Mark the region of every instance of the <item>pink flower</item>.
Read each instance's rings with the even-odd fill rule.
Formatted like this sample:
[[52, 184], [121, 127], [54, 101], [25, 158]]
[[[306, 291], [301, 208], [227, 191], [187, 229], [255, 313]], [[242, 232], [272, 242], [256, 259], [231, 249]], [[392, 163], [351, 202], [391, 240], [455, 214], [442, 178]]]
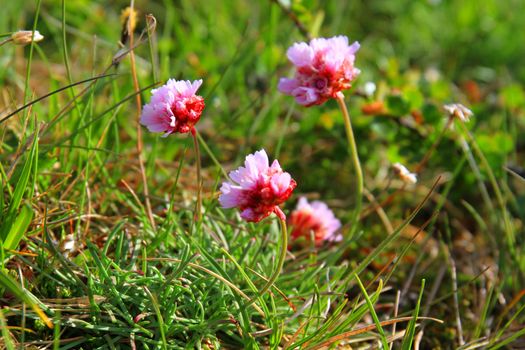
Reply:
[[303, 42], [294, 44], [287, 50], [287, 57], [296, 67], [295, 77], [291, 79], [287, 78], [281, 78], [278, 87], [281, 92], [295, 97], [298, 103], [305, 106], [319, 105], [331, 98], [335, 98], [337, 93], [350, 88], [352, 82], [360, 73], [359, 69], [354, 67], [355, 55], [360, 46], [358, 42], [348, 45], [348, 38], [344, 36], [337, 36], [328, 39], [320, 38], [311, 40], [309, 44]]
[[310, 241], [312, 231], [314, 240], [316, 246], [320, 246], [324, 241], [333, 242], [341, 241], [343, 235], [336, 233], [341, 226], [340, 222], [326, 204], [320, 201], [314, 201], [309, 204], [306, 198], [301, 197], [296, 208], [290, 216], [289, 223], [292, 227], [291, 237], [293, 241], [302, 237]]
[[221, 187], [219, 201], [223, 208], [229, 208], [238, 207], [241, 211], [241, 217], [247, 221], [252, 222], [258, 222], [268, 216], [273, 212], [277, 214], [281, 219], [285, 220], [284, 214], [278, 206], [287, 200], [296, 186], [296, 182], [291, 177], [289, 173], [283, 171], [276, 159], [269, 167], [269, 159], [264, 149], [261, 150], [247, 156], [243, 167], [240, 167], [236, 170], [232, 171], [229, 175], [233, 182], [224, 182]]
[[141, 124], [147, 127], [149, 131], [156, 132], [165, 132], [164, 137], [176, 132], [182, 133], [193, 132], [194, 126], [199, 120], [205, 105], [202, 97], [195, 94], [202, 83], [202, 80], [197, 80], [193, 82], [187, 81], [177, 81], [171, 78], [166, 84], [156, 89], [152, 90], [152, 95], [150, 103], [144, 106], [140, 120]]

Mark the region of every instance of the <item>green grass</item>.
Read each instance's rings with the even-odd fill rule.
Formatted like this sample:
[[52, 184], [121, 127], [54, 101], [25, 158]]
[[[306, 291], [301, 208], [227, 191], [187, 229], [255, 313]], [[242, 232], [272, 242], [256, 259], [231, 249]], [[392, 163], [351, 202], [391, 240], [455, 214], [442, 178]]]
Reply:
[[[521, 60], [525, 52], [522, 24], [525, 19], [525, 5], [519, 1], [414, 1], [364, 2], [300, 0], [288, 1], [136, 1], [140, 19], [134, 34], [138, 93], [134, 86], [128, 48], [119, 47], [122, 25], [119, 18], [128, 1], [6, 1], [0, 21], [0, 42], [15, 30], [37, 28], [45, 37], [44, 41], [23, 47], [7, 42], [0, 47], [0, 279], [0, 348], [110, 349], [259, 348], [319, 349], [339, 346], [392, 348], [519, 348], [525, 323], [524, 182], [525, 74]], [[261, 289], [277, 267], [281, 234], [278, 221], [272, 217], [257, 224], [243, 223], [235, 210], [220, 209], [217, 192], [228, 171], [240, 165], [246, 154], [264, 147], [299, 182], [293, 198], [282, 208], [288, 215], [300, 194], [326, 201], [344, 225], [345, 241], [336, 244], [298, 248], [292, 245], [276, 283], [262, 296]], [[364, 176], [365, 194], [360, 219], [354, 223], [356, 176], [348, 152], [343, 119], [335, 101], [306, 109], [276, 90], [278, 79], [292, 72], [285, 55], [288, 45], [305, 39], [302, 27], [313, 37], [343, 34], [361, 42], [356, 64], [363, 72], [346, 96]], [[197, 186], [192, 138], [177, 134], [164, 139], [143, 129], [144, 163], [154, 223], [149, 221], [137, 148], [137, 93], [147, 102], [152, 88], [170, 79], [204, 79], [201, 91], [207, 108], [197, 126], [203, 165], [203, 213], [201, 221], [194, 221]], [[445, 130], [446, 121], [441, 105], [459, 101], [475, 111], [470, 123]], [[413, 171], [431, 149], [427, 163], [422, 165], [417, 186], [406, 187], [391, 174], [390, 164], [400, 161]], [[156, 17], [157, 27], [146, 27], [146, 13]], [[372, 81], [377, 88], [371, 96], [365, 93], [365, 84]]]

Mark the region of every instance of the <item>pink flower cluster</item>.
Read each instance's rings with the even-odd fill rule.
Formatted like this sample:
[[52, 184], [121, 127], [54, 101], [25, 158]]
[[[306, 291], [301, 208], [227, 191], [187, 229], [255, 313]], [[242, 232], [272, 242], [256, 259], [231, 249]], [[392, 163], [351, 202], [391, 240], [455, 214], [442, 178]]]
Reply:
[[289, 217], [289, 223], [292, 227], [291, 237], [293, 241], [302, 238], [310, 242], [313, 232], [314, 245], [319, 246], [324, 242], [337, 242], [342, 240], [342, 235], [337, 233], [341, 226], [340, 222], [326, 204], [320, 201], [314, 201], [309, 203], [306, 198], [301, 197], [296, 208]]
[[150, 103], [144, 106], [140, 122], [152, 132], [165, 132], [164, 137], [176, 132], [181, 133], [193, 132], [194, 126], [199, 120], [205, 106], [204, 99], [200, 96], [196, 95], [197, 90], [202, 85], [202, 80], [197, 80], [193, 82], [187, 81], [177, 81], [170, 78], [166, 84], [157, 89], [152, 90], [152, 97]]
[[[350, 88], [353, 81], [360, 72], [354, 65], [355, 55], [360, 45], [356, 42], [350, 45], [346, 36], [337, 36], [327, 39], [321, 38], [311, 40], [309, 44], [303, 42], [294, 44], [287, 52], [287, 56], [297, 69], [293, 79], [281, 78], [278, 88], [281, 92], [294, 96], [299, 104], [306, 106], [319, 105], [332, 98], [337, 98], [341, 91]], [[245, 157], [244, 167], [240, 167], [229, 174], [231, 181], [224, 182], [221, 187], [219, 201], [223, 208], [239, 208], [243, 219], [252, 222], [258, 222], [274, 213], [282, 220], [287, 220], [279, 206], [290, 197], [297, 184], [290, 174], [283, 171], [276, 159], [270, 166], [268, 156], [263, 149]], [[192, 132], [195, 137], [195, 125], [199, 120], [205, 106], [203, 98], [196, 94], [203, 81], [178, 81], [170, 79], [166, 84], [152, 91], [151, 101], [143, 107], [140, 123], [153, 132], [163, 132], [165, 136], [175, 133], [183, 133]], [[319, 246], [326, 241], [333, 242], [342, 240], [342, 235], [338, 231], [342, 225], [325, 203], [318, 201], [309, 202], [304, 198], [300, 198], [296, 210], [292, 212], [288, 222], [292, 227], [291, 239], [298, 239], [303, 237], [308, 241], [313, 236], [315, 245]]]
[[319, 105], [332, 98], [336, 98], [337, 93], [350, 88], [352, 82], [361, 71], [354, 67], [355, 54], [360, 47], [358, 41], [348, 46], [348, 38], [344, 36], [336, 36], [328, 39], [320, 38], [311, 40], [309, 44], [303, 42], [292, 45], [287, 52], [287, 57], [296, 67], [295, 77], [291, 79], [287, 78], [281, 78], [278, 87], [281, 92], [295, 97], [298, 103], [305, 106]]
[[296, 182], [291, 177], [289, 173], [283, 171], [280, 166], [278, 161], [274, 160], [270, 167], [268, 156], [263, 149], [247, 156], [245, 160], [244, 167], [240, 167], [236, 170], [232, 171], [229, 175], [233, 182], [224, 182], [221, 187], [219, 201], [223, 208], [229, 208], [238, 207], [241, 211], [241, 217], [246, 220], [252, 222], [258, 222], [268, 216], [273, 212], [277, 214], [280, 218], [284, 220], [284, 215], [278, 206], [287, 200], [296, 186]]

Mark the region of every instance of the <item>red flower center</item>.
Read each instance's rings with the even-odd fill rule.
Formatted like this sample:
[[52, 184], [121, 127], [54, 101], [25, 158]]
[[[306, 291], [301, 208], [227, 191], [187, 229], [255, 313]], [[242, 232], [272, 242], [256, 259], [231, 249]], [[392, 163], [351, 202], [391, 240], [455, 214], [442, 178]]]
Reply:
[[171, 106], [171, 110], [175, 117], [175, 122], [173, 127], [172, 125], [172, 132], [187, 133], [193, 129], [195, 124], [199, 121], [200, 117], [205, 106], [204, 99], [200, 96], [193, 96], [183, 101], [179, 101]]
[[274, 211], [276, 206], [280, 205], [288, 199], [296, 186], [296, 182], [292, 179], [287, 189], [281, 193], [276, 193], [270, 185], [269, 176], [267, 179], [259, 182], [255, 188], [244, 192], [240, 207], [241, 211], [249, 208], [252, 209], [256, 217], [255, 222], [257, 222], [270, 215]]

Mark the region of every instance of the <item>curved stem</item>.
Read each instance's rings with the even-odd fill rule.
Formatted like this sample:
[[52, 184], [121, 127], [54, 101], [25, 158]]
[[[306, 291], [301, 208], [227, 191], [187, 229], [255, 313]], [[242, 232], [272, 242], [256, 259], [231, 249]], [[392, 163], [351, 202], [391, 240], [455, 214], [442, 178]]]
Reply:
[[417, 165], [414, 171], [418, 176], [426, 165], [432, 154], [434, 152], [441, 141], [442, 140], [445, 133], [450, 127], [453, 121], [453, 117], [449, 117], [444, 128], [441, 131], [436, 139], [425, 154], [423, 158]]
[[254, 303], [257, 299], [264, 295], [272, 286], [279, 276], [282, 270], [286, 256], [288, 247], [288, 236], [286, 222], [286, 218], [284, 214], [280, 208], [276, 206], [275, 213], [279, 218], [281, 229], [281, 246], [280, 253], [278, 258], [276, 270], [274, 272], [269, 278], [264, 286], [260, 290], [257, 295], [248, 301], [244, 306], [247, 307]]
[[197, 137], [197, 132], [194, 127], [191, 131], [193, 140], [196, 160], [197, 183], [197, 200], [196, 211], [194, 217], [196, 221], [200, 221], [201, 217], [202, 197], [202, 187], [201, 164], [201, 159], [199, 145]]
[[363, 175], [356, 144], [349, 113], [344, 100], [344, 95], [338, 91], [336, 100], [343, 115], [347, 139], [348, 141], [349, 149], [356, 174], [356, 199], [355, 208], [351, 220], [351, 225], [350, 236], [352, 236], [355, 231], [361, 210], [364, 184], [363, 179]]
[[0, 46], [2, 46], [8, 42], [12, 41], [13, 39], [10, 37], [8, 37], [8, 38], [1, 41], [0, 42]]

